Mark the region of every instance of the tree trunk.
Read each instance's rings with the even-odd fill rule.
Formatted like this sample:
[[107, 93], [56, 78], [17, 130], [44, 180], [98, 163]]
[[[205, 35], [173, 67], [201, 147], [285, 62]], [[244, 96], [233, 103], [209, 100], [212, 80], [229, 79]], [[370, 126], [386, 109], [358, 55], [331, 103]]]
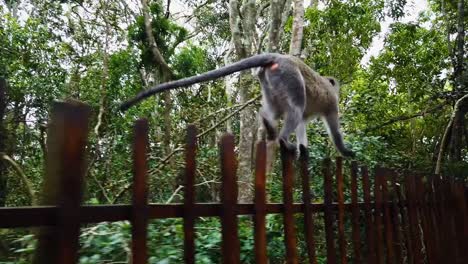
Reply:
[[[280, 41], [284, 26], [290, 12], [291, 0], [271, 0], [270, 21], [271, 19], [270, 27], [268, 47], [268, 52], [279, 52]], [[276, 159], [277, 149], [277, 142], [267, 142], [266, 173], [269, 174], [272, 172], [274, 163]], [[258, 134], [263, 138], [265, 133], [263, 127], [258, 130]]]
[[[240, 135], [239, 142], [238, 165], [237, 175], [238, 175], [239, 194], [238, 198], [240, 203], [251, 203], [253, 198], [253, 164], [254, 158], [253, 153], [255, 142], [255, 133], [257, 129], [257, 115], [255, 107], [250, 105], [240, 112]], [[253, 97], [252, 92], [255, 82], [254, 77], [250, 74], [246, 73], [241, 75], [240, 88], [239, 94], [241, 103], [244, 103]]]
[[291, 55], [299, 57], [301, 53], [302, 42], [303, 38], [304, 13], [304, 4], [302, 0], [294, 0], [294, 9], [293, 20], [292, 33], [289, 54]]
[[281, 34], [283, 30], [281, 26], [283, 21], [282, 20], [283, 9], [285, 8], [285, 3], [290, 1], [278, 0], [271, 0], [270, 9], [270, 28], [269, 35], [268, 52], [278, 52], [280, 42]]
[[[461, 146], [453, 145], [458, 143], [458, 141], [453, 141], [452, 138], [460, 133], [460, 137], [463, 134], [453, 130], [460, 130], [464, 128], [459, 125], [467, 112], [468, 112], [468, 94], [466, 94], [456, 102], [454, 109], [449, 122], [442, 138], [442, 142], [441, 142], [436, 165], [435, 174], [440, 174], [441, 170], [443, 159], [446, 154], [447, 149], [461, 148]], [[457, 157], [451, 154], [451, 158]]]
[[464, 69], [465, 57], [465, 48], [464, 50], [465, 42], [465, 29], [464, 20], [465, 22], [464, 13], [464, 0], [458, 0], [458, 22], [457, 28], [456, 61], [456, 65], [454, 65], [455, 86], [458, 91], [462, 91], [464, 83], [464, 71], [467, 69]]
[[108, 50], [109, 42], [110, 30], [110, 26], [108, 21], [106, 17], [107, 9], [108, 9], [106, 4], [103, 18], [105, 22], [106, 34], [104, 48], [101, 52], [103, 57], [103, 67], [101, 79], [101, 87], [100, 106], [96, 124], [94, 128], [94, 133], [96, 134], [96, 138], [99, 139], [100, 135], [99, 136], [100, 129], [102, 125], [103, 118], [105, 111], [105, 101], [107, 92], [106, 91], [107, 83], [109, 72], [108, 62], [109, 58]]
[[[152, 31], [151, 22], [151, 18], [150, 14], [147, 0], [141, 0], [142, 10], [144, 17], [145, 30], [147, 37], [148, 43], [152, 52], [154, 60], [157, 62], [157, 66], [161, 72], [162, 80], [163, 82], [167, 82], [171, 80], [173, 75], [172, 71], [166, 62], [164, 58], [160, 52], [156, 42]], [[172, 108], [172, 99], [169, 91], [164, 92], [164, 93], [164, 103], [165, 105], [163, 114], [165, 123], [163, 145], [164, 143], [166, 155], [167, 154], [171, 153], [170, 142], [172, 132], [171, 130], [172, 124], [170, 113]]]
[[[224, 79], [228, 107], [230, 107], [235, 104], [235, 90], [234, 81], [235, 77], [232, 75], [227, 75]], [[229, 59], [234, 50], [234, 43], [231, 41], [230, 47], [225, 56], [224, 57], [224, 64], [227, 65], [231, 63]], [[232, 122], [230, 119], [226, 121], [226, 130], [228, 133], [232, 133]]]
[[[0, 153], [6, 153], [6, 148], [7, 136], [6, 129], [4, 123], [5, 118], [5, 113], [7, 102], [6, 93], [7, 95], [7, 84], [4, 78], [0, 77]], [[7, 194], [7, 167], [6, 160], [0, 159], [0, 207], [4, 207], [5, 205]]]
[[[253, 197], [253, 173], [252, 166], [253, 162], [252, 157], [256, 128], [257, 130], [256, 113], [254, 107], [249, 106], [239, 113], [240, 125], [240, 129], [238, 163], [237, 173], [238, 177], [239, 190], [238, 201], [242, 203], [251, 202]], [[230, 26], [232, 37], [232, 43], [234, 44], [237, 60], [251, 56], [251, 52], [255, 46], [255, 14], [255, 0], [249, 0], [240, 9], [238, 0], [230, 0], [229, 6], [230, 18]], [[241, 73], [239, 85], [240, 104], [243, 104], [252, 98], [252, 92], [254, 83], [251, 75], [247, 73]], [[241, 20], [240, 10], [243, 10], [242, 17], [246, 19], [244, 20], [242, 31], [240, 26]]]

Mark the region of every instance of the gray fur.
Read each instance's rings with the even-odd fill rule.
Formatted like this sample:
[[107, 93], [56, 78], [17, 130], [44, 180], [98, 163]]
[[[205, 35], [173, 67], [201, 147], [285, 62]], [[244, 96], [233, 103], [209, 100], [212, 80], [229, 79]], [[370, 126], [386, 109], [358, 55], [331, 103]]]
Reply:
[[[338, 151], [344, 156], [354, 156], [354, 153], [345, 146], [339, 125], [338, 114], [338, 91], [339, 85], [335, 78], [321, 76], [296, 57], [272, 53], [253, 56], [227, 66], [195, 76], [159, 85], [142, 92], [132, 99], [122, 104], [121, 109], [125, 110], [147, 97], [159, 92], [219, 78], [240, 71], [260, 67], [258, 75], [262, 89], [262, 106], [259, 115], [265, 128], [268, 140], [274, 140], [278, 138], [289, 148], [297, 148], [289, 142], [289, 135], [295, 131], [299, 145], [307, 146], [307, 137], [305, 125], [307, 121], [314, 117], [321, 117], [325, 124], [328, 132]], [[284, 117], [284, 125], [277, 135], [277, 120]]]

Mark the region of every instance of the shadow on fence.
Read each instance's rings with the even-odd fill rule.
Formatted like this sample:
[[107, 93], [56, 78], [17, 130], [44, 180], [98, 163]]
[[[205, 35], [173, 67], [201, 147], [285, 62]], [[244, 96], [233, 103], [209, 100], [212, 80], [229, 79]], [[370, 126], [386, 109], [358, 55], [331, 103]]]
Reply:
[[[150, 219], [172, 218], [176, 217], [184, 219], [184, 263], [195, 263], [194, 223], [197, 217], [208, 216], [220, 217], [222, 228], [222, 263], [240, 263], [240, 255], [237, 220], [238, 215], [254, 215], [254, 246], [256, 263], [268, 263], [268, 258], [265, 219], [267, 214], [282, 214], [284, 221], [284, 239], [287, 263], [317, 263], [314, 233], [314, 218], [322, 211], [324, 215], [327, 263], [464, 263], [468, 258], [468, 224], [466, 186], [437, 176], [409, 175], [399, 178], [392, 170], [377, 168], [370, 181], [367, 167], [359, 167], [355, 161], [351, 165], [351, 203], [344, 203], [343, 159], [337, 157], [333, 174], [331, 159], [325, 159], [322, 166], [323, 170], [325, 195], [323, 204], [311, 203], [307, 154], [301, 156], [298, 163], [302, 186], [302, 203], [293, 203], [294, 155], [282, 149], [283, 204], [266, 203], [266, 186], [265, 168], [266, 142], [259, 142], [256, 149], [255, 193], [254, 204], [237, 204], [236, 163], [234, 149], [234, 136], [224, 135], [220, 145], [221, 154], [222, 192], [221, 203], [200, 204], [195, 202], [196, 127], [188, 126], [187, 136], [184, 199], [184, 204], [148, 204], [147, 167], [148, 124], [146, 120], [137, 120], [134, 129], [133, 160], [133, 192], [132, 205], [81, 206], [85, 150], [88, 127], [89, 107], [75, 103], [56, 103], [53, 108], [52, 117], [49, 127], [47, 180], [54, 182], [59, 188], [45, 197], [43, 203], [58, 205], [32, 207], [0, 208], [0, 228], [8, 228], [42, 226], [38, 236], [38, 245], [35, 263], [77, 263], [79, 246], [78, 239], [81, 224], [113, 221], [130, 220], [132, 224], [132, 263], [147, 263], [147, 226]], [[304, 214], [304, 229], [308, 258], [300, 261], [297, 254], [295, 214]], [[351, 241], [346, 241], [345, 230], [345, 214], [351, 217]], [[358, 186], [362, 182], [363, 198], [358, 198]], [[336, 191], [333, 185], [335, 173]], [[337, 198], [334, 202], [334, 191]]]

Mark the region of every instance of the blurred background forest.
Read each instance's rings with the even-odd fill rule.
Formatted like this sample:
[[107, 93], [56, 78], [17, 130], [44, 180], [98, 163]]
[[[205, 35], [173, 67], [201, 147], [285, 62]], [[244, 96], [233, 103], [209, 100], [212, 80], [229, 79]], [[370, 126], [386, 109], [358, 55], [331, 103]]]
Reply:
[[[131, 167], [131, 137], [133, 121], [143, 116], [150, 120], [150, 202], [161, 203], [181, 202], [183, 148], [186, 126], [191, 122], [199, 127], [199, 143], [196, 193], [198, 202], [215, 202], [219, 200], [219, 172], [218, 141], [223, 132], [230, 131], [236, 136], [240, 202], [249, 202], [252, 198], [252, 154], [259, 135], [256, 114], [259, 104], [260, 87], [250, 72], [155, 96], [124, 113], [118, 111], [119, 103], [156, 84], [204, 72], [261, 52], [288, 53], [303, 58], [307, 64], [323, 75], [335, 76], [341, 83], [341, 120], [346, 140], [357, 155], [357, 160], [372, 167], [378, 164], [395, 168], [403, 172], [410, 169], [427, 173], [440, 173], [466, 181], [468, 177], [468, 87], [466, 29], [468, 8], [465, 0], [375, 0], [185, 0], [46, 1], [40, 0], [0, 0], [0, 206], [23, 206], [39, 204], [46, 152], [48, 114], [53, 101], [74, 98], [90, 104], [93, 110], [88, 157], [85, 204], [128, 203], [130, 199]], [[128, 222], [83, 226], [81, 238], [80, 263], [127, 263], [129, 256], [130, 226]], [[150, 263], [182, 263], [182, 221], [174, 219], [151, 221], [149, 239]], [[323, 184], [319, 164], [323, 158], [337, 155], [321, 122], [311, 122], [308, 127], [311, 178], [315, 202], [323, 201]], [[0, 230], [0, 263], [29, 263], [34, 250], [35, 240], [31, 230]], [[220, 224], [217, 218], [200, 218], [197, 223], [197, 263], [219, 263]], [[281, 216], [268, 215], [269, 256], [271, 263], [282, 263], [284, 256]], [[243, 263], [253, 263], [252, 220], [246, 217], [240, 220], [241, 255]], [[268, 185], [269, 201], [281, 202], [281, 182], [277, 160], [272, 166]], [[318, 255], [324, 257], [323, 222], [316, 221]], [[305, 257], [303, 234], [299, 234], [300, 254]], [[298, 185], [296, 195], [301, 197]]]

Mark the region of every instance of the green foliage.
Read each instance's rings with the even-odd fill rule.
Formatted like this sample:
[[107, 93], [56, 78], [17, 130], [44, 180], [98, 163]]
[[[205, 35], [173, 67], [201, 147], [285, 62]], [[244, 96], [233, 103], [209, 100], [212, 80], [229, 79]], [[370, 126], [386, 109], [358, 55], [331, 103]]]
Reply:
[[380, 28], [379, 19], [382, 15], [384, 1], [331, 1], [329, 5], [324, 9], [320, 9], [312, 7], [307, 9], [305, 13], [305, 19], [309, 22], [308, 26], [304, 27], [304, 35], [305, 49], [310, 51], [308, 59], [305, 60], [321, 73], [334, 76], [341, 80], [347, 82], [352, 80], [354, 72], [358, 71], [360, 61], [369, 47], [374, 36], [379, 32]]
[[[169, 19], [165, 17], [164, 11], [160, 1], [155, 1], [149, 6], [152, 17], [151, 25], [157, 46], [161, 52], [166, 61], [170, 61], [171, 57], [174, 53], [176, 47], [187, 38], [188, 32], [186, 29], [173, 22]], [[138, 16], [134, 25], [130, 25], [128, 34], [131, 41], [140, 47], [142, 51], [141, 59], [144, 66], [151, 68], [158, 63], [153, 58], [150, 47], [148, 45], [143, 16]]]

